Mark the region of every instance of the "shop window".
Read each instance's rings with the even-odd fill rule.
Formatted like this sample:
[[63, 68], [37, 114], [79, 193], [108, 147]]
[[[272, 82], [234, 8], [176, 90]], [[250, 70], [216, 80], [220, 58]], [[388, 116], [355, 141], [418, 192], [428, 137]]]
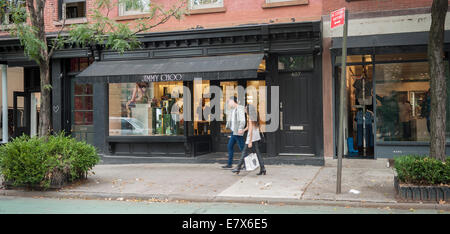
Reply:
[[81, 84], [75, 83], [74, 88], [73, 115], [74, 125], [93, 125], [93, 88], [92, 84]]
[[86, 17], [86, 1], [84, 0], [62, 0], [62, 5], [61, 9], [62, 11], [61, 18], [69, 19], [78, 18], [82, 18]]
[[302, 55], [300, 56], [280, 56], [278, 60], [278, 67], [279, 71], [285, 71], [289, 72], [300, 71], [312, 71], [314, 68], [314, 63], [313, 56], [311, 55]]
[[150, 0], [137, 0], [133, 1], [129, 1], [124, 3], [120, 3], [119, 6], [119, 15], [121, 16], [132, 15], [136, 15], [148, 13], [150, 10]]
[[377, 126], [376, 139], [379, 141], [429, 141], [430, 137], [430, 124], [429, 120], [430, 114], [430, 86], [429, 67], [428, 62], [410, 62], [406, 63], [376, 64], [376, 89], [377, 111]]
[[135, 83], [115, 83], [109, 84], [109, 136], [169, 136], [184, 135], [183, 102], [183, 82], [155, 82], [153, 83], [141, 82]]
[[247, 105], [253, 105], [256, 109], [259, 115], [260, 123], [259, 122], [262, 131], [264, 131], [265, 127], [266, 118], [265, 112], [266, 114], [266, 89], [265, 91], [266, 82], [263, 80], [256, 80], [254, 81], [247, 81], [246, 96], [247, 94], [246, 99]]
[[214, 8], [223, 7], [223, 0], [190, 0], [190, 9], [199, 9]]
[[236, 81], [223, 81], [225, 82], [220, 82], [220, 86], [222, 90], [222, 95], [220, 107], [221, 109], [221, 113], [223, 114], [221, 124], [220, 123], [221, 132], [226, 134], [231, 133], [231, 130], [226, 128], [226, 117], [228, 113], [229, 109], [227, 105], [227, 101], [230, 97], [235, 96], [239, 97], [237, 90], [238, 82]]
[[92, 64], [94, 60], [93, 58], [74, 58], [70, 59], [70, 67], [69, 72], [72, 72], [77, 73], [82, 71], [87, 68], [90, 64]]
[[211, 134], [210, 130], [211, 112], [210, 98], [212, 98], [207, 94], [210, 94], [210, 84], [209, 80], [204, 80], [200, 81], [194, 81], [194, 111], [195, 109], [194, 116], [194, 135], [207, 135]]
[[[370, 55], [350, 55], [352, 56], [347, 56], [347, 64], [352, 63], [371, 63], [372, 61], [372, 56]], [[342, 62], [342, 56], [336, 56], [335, 64], [341, 64]]]
[[376, 55], [375, 58], [376, 62], [383, 62], [402, 61], [421, 60], [427, 60], [427, 54], [425, 53], [409, 53], [407, 54], [384, 54]]

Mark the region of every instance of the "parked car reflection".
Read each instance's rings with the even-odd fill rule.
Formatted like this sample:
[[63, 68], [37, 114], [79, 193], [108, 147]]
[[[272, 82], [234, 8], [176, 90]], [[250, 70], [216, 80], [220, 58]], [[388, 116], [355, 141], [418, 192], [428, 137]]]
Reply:
[[110, 117], [109, 120], [109, 135], [148, 135], [149, 131], [149, 129], [145, 127], [144, 123], [135, 118], [123, 117]]

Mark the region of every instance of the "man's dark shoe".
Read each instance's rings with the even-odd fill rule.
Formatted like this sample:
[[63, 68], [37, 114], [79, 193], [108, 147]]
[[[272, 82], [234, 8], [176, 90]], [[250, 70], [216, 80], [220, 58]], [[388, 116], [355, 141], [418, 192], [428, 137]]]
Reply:
[[232, 165], [225, 165], [221, 167], [224, 169], [231, 169], [232, 167]]

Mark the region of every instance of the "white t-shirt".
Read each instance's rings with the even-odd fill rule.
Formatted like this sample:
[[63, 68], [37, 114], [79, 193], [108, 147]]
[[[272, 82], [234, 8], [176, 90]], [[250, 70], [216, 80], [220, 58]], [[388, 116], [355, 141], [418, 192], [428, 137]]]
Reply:
[[[259, 127], [253, 127], [252, 142], [255, 142], [261, 140], [259, 129]], [[250, 133], [247, 133], [247, 137], [246, 142], [245, 144], [249, 144], [250, 140]]]

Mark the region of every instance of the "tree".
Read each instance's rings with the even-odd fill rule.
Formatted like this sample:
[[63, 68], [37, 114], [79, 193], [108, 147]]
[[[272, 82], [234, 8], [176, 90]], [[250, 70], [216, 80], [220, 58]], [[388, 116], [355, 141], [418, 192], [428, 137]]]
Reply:
[[3, 16], [7, 15], [12, 20], [2, 21], [11, 24], [7, 29], [13, 37], [17, 37], [24, 48], [25, 55], [38, 64], [40, 71], [40, 78], [41, 96], [39, 126], [39, 136], [48, 136], [51, 132], [51, 98], [50, 65], [52, 55], [64, 45], [77, 43], [82, 46], [94, 46], [109, 50], [115, 50], [121, 52], [138, 48], [140, 44], [138, 37], [139, 33], [147, 32], [156, 27], [167, 22], [172, 18], [180, 19], [185, 13], [187, 0], [178, 0], [177, 4], [169, 7], [152, 3], [148, 3], [149, 14], [143, 14], [141, 18], [130, 24], [119, 23], [109, 17], [112, 10], [120, 4], [124, 4], [128, 7], [137, 8], [144, 8], [143, 3], [151, 1], [135, 0], [96, 0], [94, 9], [90, 9], [87, 19], [88, 23], [72, 26], [66, 29], [65, 17], [63, 17], [62, 26], [55, 36], [50, 36], [45, 33], [45, 10], [47, 1], [43, 0], [0, 0]]
[[430, 28], [429, 36], [428, 53], [431, 81], [430, 80], [431, 105], [430, 122], [431, 126], [430, 153], [430, 157], [438, 159], [442, 161], [446, 160], [445, 152], [446, 146], [446, 138], [445, 134], [446, 128], [446, 102], [447, 98], [446, 71], [444, 63], [444, 43], [445, 21], [448, 8], [448, 0], [433, 0], [431, 11], [432, 22]]

